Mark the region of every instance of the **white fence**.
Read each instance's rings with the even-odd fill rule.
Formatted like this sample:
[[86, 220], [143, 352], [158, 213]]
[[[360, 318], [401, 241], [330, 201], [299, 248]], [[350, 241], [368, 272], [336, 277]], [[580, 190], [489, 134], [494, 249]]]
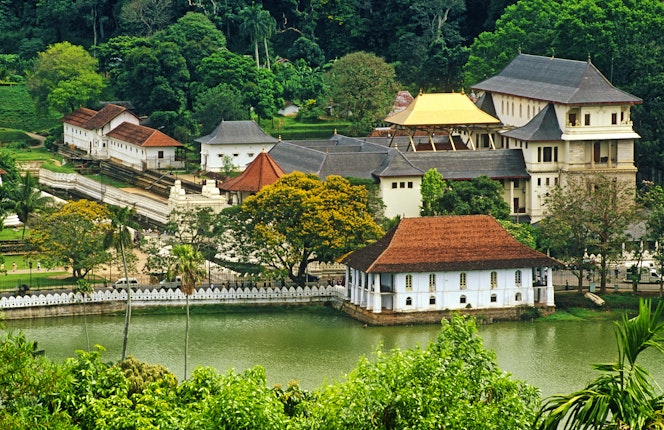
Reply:
[[[324, 302], [333, 299], [343, 300], [345, 296], [345, 288], [337, 286], [320, 286], [307, 287], [247, 288], [199, 288], [188, 298], [191, 304], [210, 304], [214, 303], [229, 304], [281, 304], [311, 302]], [[93, 303], [126, 301], [127, 295], [126, 290], [110, 290], [106, 291], [96, 291], [88, 296], [84, 296], [79, 293], [66, 292], [60, 293], [2, 297], [0, 301], [0, 309], [6, 309], [48, 306], [57, 306], [84, 303]], [[178, 289], [162, 289], [139, 289], [132, 292], [132, 303], [139, 305], [162, 305], [185, 304], [186, 296]]]

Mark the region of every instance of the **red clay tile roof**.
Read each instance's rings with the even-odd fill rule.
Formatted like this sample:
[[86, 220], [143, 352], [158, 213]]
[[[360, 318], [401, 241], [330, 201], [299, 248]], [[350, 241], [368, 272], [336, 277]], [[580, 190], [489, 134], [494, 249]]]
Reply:
[[343, 263], [368, 273], [393, 273], [480, 270], [557, 266], [559, 262], [517, 241], [492, 217], [487, 215], [467, 215], [438, 217], [404, 218], [380, 240], [364, 248], [355, 251], [343, 259]]
[[218, 187], [222, 190], [233, 191], [258, 192], [262, 187], [272, 184], [285, 174], [281, 167], [275, 162], [269, 154], [263, 151], [250, 163], [242, 174], [224, 182]]
[[127, 108], [113, 104], [108, 104], [98, 111], [82, 107], [68, 114], [63, 118], [63, 122], [75, 125], [89, 130], [93, 130], [101, 128], [125, 111], [127, 111]]
[[179, 147], [183, 145], [174, 139], [157, 130], [147, 127], [126, 122], [124, 122], [109, 132], [106, 136], [142, 147]]
[[90, 118], [91, 118], [98, 113], [96, 111], [82, 107], [79, 107], [78, 109], [68, 114], [63, 117], [62, 121], [79, 127], [83, 127]]

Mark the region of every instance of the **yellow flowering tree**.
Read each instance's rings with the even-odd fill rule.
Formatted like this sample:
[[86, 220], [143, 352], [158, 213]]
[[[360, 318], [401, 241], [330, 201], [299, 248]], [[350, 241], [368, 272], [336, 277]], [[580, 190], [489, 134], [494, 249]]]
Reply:
[[366, 187], [353, 185], [347, 180], [339, 176], [329, 176], [325, 182], [313, 175], [294, 172], [281, 178], [275, 184], [265, 187], [255, 195], [247, 199], [241, 208], [227, 213], [234, 221], [231, 231], [233, 236], [230, 240], [236, 253], [248, 260], [252, 258], [261, 264], [286, 276], [299, 285], [305, 282], [307, 265], [313, 261], [331, 262], [344, 254], [374, 241], [384, 233], [376, 223], [367, 208], [368, 194]]
[[84, 278], [89, 271], [107, 262], [110, 257], [105, 248], [104, 239], [107, 234], [112, 228], [109, 211], [105, 206], [89, 200], [80, 200], [66, 203], [59, 209], [46, 216], [41, 218], [32, 231], [29, 240], [35, 249], [40, 253], [42, 259], [48, 267], [59, 265], [71, 267], [73, 278], [78, 279]]

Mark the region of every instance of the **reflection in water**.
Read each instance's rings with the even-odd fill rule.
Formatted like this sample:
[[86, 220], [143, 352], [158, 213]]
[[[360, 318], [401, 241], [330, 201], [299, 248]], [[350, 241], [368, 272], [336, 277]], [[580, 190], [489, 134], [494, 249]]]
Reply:
[[[232, 367], [239, 372], [256, 364], [265, 367], [269, 384], [285, 384], [291, 380], [297, 380], [303, 388], [312, 389], [325, 382], [340, 378], [354, 368], [360, 355], [370, 356], [381, 343], [385, 350], [427, 345], [437, 335], [438, 325], [395, 327], [367, 327], [343, 315], [322, 308], [320, 311], [286, 310], [281, 312], [192, 315], [190, 327], [190, 366], [213, 366], [223, 373]], [[496, 352], [499, 368], [540, 388], [544, 396], [577, 390], [596, 375], [590, 367], [591, 363], [615, 361], [616, 353], [612, 322], [603, 321], [567, 322], [501, 323], [479, 327], [487, 348]], [[182, 379], [185, 319], [184, 315], [132, 316], [128, 353], [146, 362], [163, 364]], [[74, 350], [86, 348], [83, 316], [5, 322], [7, 328], [24, 330], [29, 338], [35, 340], [51, 359], [61, 360], [74, 355]], [[104, 360], [113, 361], [120, 359], [124, 316], [87, 316], [90, 343], [105, 346]], [[643, 363], [663, 384], [664, 370], [661, 356], [650, 354]]]

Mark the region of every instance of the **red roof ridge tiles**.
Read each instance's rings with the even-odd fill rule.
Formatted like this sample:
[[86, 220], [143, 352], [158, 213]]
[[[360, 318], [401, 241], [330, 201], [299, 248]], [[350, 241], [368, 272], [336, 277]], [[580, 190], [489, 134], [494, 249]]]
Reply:
[[284, 171], [267, 152], [262, 151], [246, 168], [242, 174], [234, 178], [228, 180], [219, 185], [220, 189], [227, 191], [257, 192], [266, 185], [271, 185], [281, 177], [285, 175]]
[[398, 225], [377, 242], [354, 252], [345, 258], [343, 262], [357, 269], [370, 273], [434, 272], [438, 271], [483, 270], [553, 266], [558, 266], [559, 262], [517, 241], [490, 215], [465, 215], [413, 218], [405, 218], [399, 221]]

